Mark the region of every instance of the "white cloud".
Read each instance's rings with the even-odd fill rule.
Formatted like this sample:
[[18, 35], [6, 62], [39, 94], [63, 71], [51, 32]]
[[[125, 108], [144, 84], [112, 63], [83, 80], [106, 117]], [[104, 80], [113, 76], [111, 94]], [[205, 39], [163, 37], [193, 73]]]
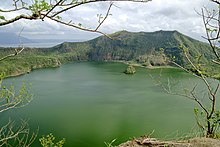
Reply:
[[[200, 11], [201, 7], [206, 6], [214, 8], [214, 7], [209, 0], [153, 0], [147, 3], [127, 2], [114, 2], [117, 7], [113, 7], [111, 11], [112, 16], [108, 18], [101, 28], [101, 30], [107, 33], [113, 33], [116, 31], [124, 30], [133, 31], [143, 31], [150, 32], [160, 30], [177, 30], [187, 35], [194, 37], [198, 39], [204, 34], [204, 30], [201, 17], [196, 14], [195, 10]], [[0, 27], [0, 30], [19, 32], [23, 26], [26, 30], [22, 33], [27, 37], [36, 38], [49, 37], [66, 38], [70, 37], [77, 38], [91, 38], [98, 35], [97, 34], [85, 33], [86, 32], [76, 30], [69, 27], [64, 26], [53, 21], [45, 20], [44, 22], [38, 21], [23, 21], [23, 20], [4, 27]], [[102, 2], [96, 3], [88, 4], [84, 6], [77, 7], [77, 8], [65, 13], [62, 16], [66, 21], [73, 20], [77, 23], [82, 23], [84, 27], [91, 28], [95, 28], [97, 25], [97, 14], [105, 14], [108, 8], [109, 4], [108, 2]], [[1, 6], [5, 6], [4, 2]]]

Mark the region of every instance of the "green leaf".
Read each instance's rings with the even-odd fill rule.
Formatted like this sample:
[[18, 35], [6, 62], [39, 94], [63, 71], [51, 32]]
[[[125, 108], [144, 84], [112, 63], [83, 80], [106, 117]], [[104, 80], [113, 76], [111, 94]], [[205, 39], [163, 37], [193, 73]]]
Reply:
[[0, 16], [0, 20], [2, 20], [6, 21], [5, 17], [4, 16]]
[[58, 16], [56, 16], [57, 19], [62, 20], [62, 17]]
[[206, 28], [206, 29], [209, 33], [211, 30], [210, 28]]
[[198, 115], [198, 110], [199, 112], [198, 108], [194, 108], [194, 112], [197, 117]]

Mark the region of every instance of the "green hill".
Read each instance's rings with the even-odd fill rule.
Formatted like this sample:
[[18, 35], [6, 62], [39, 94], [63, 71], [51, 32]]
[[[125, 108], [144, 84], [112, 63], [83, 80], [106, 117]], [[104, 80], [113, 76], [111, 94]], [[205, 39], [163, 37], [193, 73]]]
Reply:
[[89, 59], [92, 60], [131, 60], [138, 60], [142, 57], [149, 57], [148, 60], [152, 56], [158, 56], [162, 47], [164, 50], [164, 54], [168, 57], [176, 57], [176, 62], [182, 65], [185, 64], [185, 61], [181, 50], [179, 45], [184, 45], [190, 49], [190, 56], [196, 56], [200, 53], [204, 55], [203, 60], [211, 58], [212, 56], [210, 52], [210, 48], [208, 44], [198, 41], [182, 34], [176, 31], [160, 31], [148, 33], [145, 32], [133, 33], [125, 31], [121, 31], [113, 34], [111, 36], [114, 40], [111, 40], [103, 36], [97, 38], [93, 40], [87, 42], [87, 44], [90, 44], [91, 51], [89, 53]]
[[[111, 39], [105, 36], [101, 36], [92, 40], [84, 42], [75, 42], [77, 43], [66, 42], [58, 45], [51, 48], [28, 48], [23, 51], [20, 55], [0, 62], [0, 72], [5, 72], [9, 76], [27, 72], [37, 68], [54, 67], [60, 66], [61, 64], [74, 61], [105, 61], [114, 60], [133, 61], [141, 64], [147, 66], [155, 66], [166, 65], [170, 64], [169, 59], [174, 58], [177, 63], [183, 66], [190, 68], [186, 61], [180, 48], [181, 45], [188, 47], [190, 55], [194, 61], [196, 56], [202, 55], [201, 60], [204, 63], [208, 63], [213, 57], [211, 50], [208, 44], [198, 41], [182, 34], [176, 31], [168, 31], [146, 32], [133, 32], [121, 31], [110, 35], [113, 38]], [[0, 57], [13, 52], [14, 48], [0, 48]]]
[[[162, 47], [164, 50], [164, 54], [168, 57], [175, 57], [177, 63], [183, 65], [186, 63], [181, 50], [180, 47], [182, 44], [190, 49], [190, 55], [193, 57], [203, 54], [203, 61], [212, 58], [211, 50], [208, 44], [198, 41], [182, 34], [176, 31], [161, 31], [146, 33], [148, 32], [140, 32], [136, 33], [124, 31], [120, 31], [111, 35], [112, 39], [102, 36], [92, 40], [80, 43], [64, 43], [52, 48], [60, 53], [74, 52], [78, 52], [81, 50], [86, 51], [88, 56], [88, 60], [96, 61], [111, 60], [124, 60], [128, 61], [131, 60], [135, 60], [138, 62], [144, 62], [144, 60], [150, 60], [151, 64], [155, 64], [153, 63], [157, 61], [151, 61], [159, 56], [163, 57], [160, 53]], [[163, 63], [163, 59], [161, 58], [161, 65]], [[158, 64], [160, 65], [159, 61]]]

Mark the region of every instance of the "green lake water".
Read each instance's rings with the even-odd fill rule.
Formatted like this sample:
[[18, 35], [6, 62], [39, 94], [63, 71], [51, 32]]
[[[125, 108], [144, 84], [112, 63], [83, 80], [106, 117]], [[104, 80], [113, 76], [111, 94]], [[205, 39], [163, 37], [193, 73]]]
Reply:
[[[160, 73], [162, 76], [161, 82], [171, 78], [186, 84], [196, 79], [180, 70], [172, 68], [160, 69], [152, 69], [136, 68], [137, 73], [133, 75], [126, 75], [122, 73], [128, 66], [120, 63], [109, 63], [84, 62], [80, 63], [74, 63], [63, 65], [59, 68], [46, 69], [42, 69], [34, 71], [29, 74], [13, 78], [8, 79], [4, 82], [9, 83], [14, 79], [14, 83], [18, 84], [23, 82], [32, 83], [32, 93], [34, 94], [33, 101], [27, 106], [23, 108], [11, 110], [3, 114], [0, 121], [10, 118], [18, 123], [20, 119], [24, 119], [29, 120], [29, 124], [32, 131], [34, 131], [39, 127], [38, 137], [51, 133], [59, 139], [66, 138], [65, 146], [70, 147], [105, 147], [104, 142], [110, 142], [114, 139], [117, 139], [115, 145], [119, 144], [134, 137], [149, 134], [154, 131], [152, 137], [163, 139], [168, 139], [182, 136], [196, 128], [193, 110], [195, 106], [194, 102], [188, 99], [182, 97], [166, 94], [161, 87], [155, 85], [155, 81], [150, 77], [152, 76], [158, 80]], [[37, 139], [33, 145], [37, 147], [39, 143]]]

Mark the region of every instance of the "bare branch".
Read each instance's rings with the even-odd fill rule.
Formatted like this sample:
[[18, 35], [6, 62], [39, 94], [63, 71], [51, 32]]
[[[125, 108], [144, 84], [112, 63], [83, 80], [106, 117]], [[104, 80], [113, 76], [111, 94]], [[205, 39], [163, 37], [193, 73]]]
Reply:
[[111, 8], [113, 4], [112, 2], [111, 2], [109, 7], [105, 16], [101, 22], [98, 23], [100, 24], [96, 27], [95, 31], [97, 31], [107, 18], [109, 15]]
[[84, 28], [73, 24], [71, 23], [67, 23], [61, 20], [53, 18], [54, 17], [46, 16], [47, 17], [51, 19], [52, 20], [64, 25], [75, 28], [81, 30], [90, 32], [94, 32], [99, 33], [109, 38], [111, 38], [109, 35], [97, 30]]
[[[140, 2], [147, 2], [152, 0], [92, 0], [84, 1], [82, 0], [81, 2], [71, 3], [67, 5], [63, 5], [66, 6], [70, 5], [70, 7], [68, 7], [59, 11], [52, 15], [50, 16], [53, 17], [54, 17], [62, 13], [74, 8], [79, 6], [82, 5], [90, 3], [99, 2], [107, 2], [108, 1], [112, 2], [116, 1], [114, 2], [119, 1], [125, 1]], [[61, 4], [60, 6], [62, 6]]]
[[31, 137], [28, 136], [31, 134], [30, 131], [28, 124], [28, 122], [23, 120], [21, 121], [21, 125], [18, 127], [15, 126], [15, 122], [9, 120], [9, 122], [0, 129], [0, 146], [12, 146], [11, 143], [16, 143], [18, 147], [19, 146], [24, 146], [29, 147], [33, 142], [36, 139], [38, 131], [36, 133], [32, 133]]
[[[207, 26], [209, 23], [211, 19], [212, 21], [213, 17], [209, 17], [211, 18], [208, 20], [206, 20], [204, 9], [202, 9], [202, 15], [204, 26], [205, 26], [207, 39], [210, 45], [210, 47], [211, 47], [213, 52], [218, 60], [220, 60], [220, 57], [217, 51], [216, 50], [216, 45], [215, 47], [211, 41], [217, 39], [219, 36], [220, 30], [220, 26], [218, 26], [218, 30], [217, 35], [215, 39], [214, 38], [210, 38], [209, 31], [208, 27]], [[206, 9], [205, 9], [207, 14], [209, 14], [209, 11]], [[220, 24], [220, 21], [219, 23], [220, 19], [219, 21], [218, 19], [218, 24]], [[220, 17], [219, 15], [218, 18]], [[220, 10], [219, 11], [220, 13]]]
[[214, 63], [220, 65], [220, 62], [213, 60], [211, 61]]
[[19, 20], [22, 19], [33, 20], [38, 19], [38, 18], [34, 16], [32, 16], [22, 15], [24, 14], [20, 15], [12, 19], [4, 21], [5, 22], [0, 22], [0, 26], [8, 25], [9, 24], [14, 23], [14, 22]]
[[213, 2], [217, 4], [220, 4], [220, 2], [217, 0], [210, 0]]
[[[9, 12], [18, 11], [24, 9], [31, 13], [33, 15], [26, 15], [22, 14], [15, 17], [11, 19], [4, 18], [4, 15], [2, 18], [0, 22], [0, 26], [2, 26], [10, 24], [22, 19], [31, 20], [36, 20], [41, 19], [42, 21], [46, 18], [50, 19], [57, 22], [58, 23], [68, 26], [85, 31], [94, 32], [96, 32], [106, 36], [111, 39], [111, 37], [104, 33], [98, 30], [107, 18], [109, 16], [110, 10], [113, 4], [112, 1], [122, 1], [141, 2], [147, 2], [152, 0], [92, 0], [84, 1], [86, 0], [73, 1], [59, 0], [47, 2], [43, 1], [33, 1], [33, 4], [28, 7], [26, 3], [25, 3], [21, 0], [14, 0], [14, 8], [9, 10], [0, 10], [0, 12]], [[109, 7], [104, 18], [99, 20], [98, 24], [95, 29], [89, 29], [78, 26], [73, 23], [72, 24], [73, 20], [69, 21], [69, 22], [61, 20], [62, 19], [56, 18], [59, 14], [63, 14], [63, 13], [75, 8], [76, 7], [87, 4], [91, 3], [100, 2], [107, 2], [109, 1], [111, 2]], [[9, 56], [13, 56], [15, 55], [11, 55]]]
[[6, 13], [10, 12], [14, 12], [17, 11], [15, 12], [25, 9], [27, 10], [27, 8], [23, 7], [19, 8], [18, 8], [7, 10], [0, 9], [0, 12]]
[[57, 7], [63, 0], [61, 0], [57, 2], [47, 13], [43, 16], [42, 20], [44, 20], [45, 17]]
[[172, 63], [184, 71], [191, 74], [196, 77], [198, 78], [202, 78], [199, 76], [187, 69], [177, 63], [173, 61], [170, 62]]
[[220, 86], [220, 82], [219, 82], [213, 94], [216, 95], [218, 91]]
[[19, 54], [24, 50], [24, 46], [22, 44], [21, 38], [21, 34], [24, 28], [22, 28], [21, 31], [20, 31], [18, 36], [19, 38], [20, 45], [22, 46], [21, 49], [16, 48], [14, 49], [14, 53], [12, 54], [7, 55], [1, 58], [0, 57], [0, 62], [3, 60], [8, 59], [6, 58], [17, 56]]
[[25, 49], [24, 46], [20, 49], [15, 49], [15, 53], [11, 54], [8, 55], [1, 58], [0, 57], [0, 61], [4, 60], [10, 57], [13, 57], [19, 54]]

